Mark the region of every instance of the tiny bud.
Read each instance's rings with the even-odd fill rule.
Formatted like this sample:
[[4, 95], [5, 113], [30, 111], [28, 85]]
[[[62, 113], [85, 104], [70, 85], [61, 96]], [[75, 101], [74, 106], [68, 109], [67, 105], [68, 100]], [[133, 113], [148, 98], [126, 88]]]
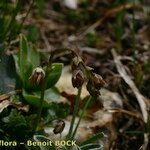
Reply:
[[38, 85], [42, 83], [44, 79], [45, 75], [45, 74], [44, 70], [40, 67], [35, 68], [32, 72], [31, 77], [30, 75], [29, 80], [30, 80], [34, 83]]
[[82, 71], [83, 70], [78, 69], [76, 70], [74, 70], [72, 76], [72, 84], [74, 88], [76, 87], [77, 88], [81, 87], [83, 85], [85, 78], [84, 80], [84, 75]]
[[64, 129], [65, 125], [65, 122], [63, 120], [59, 120], [54, 128], [53, 132], [55, 133], [53, 134], [57, 134], [60, 133], [61, 134]]

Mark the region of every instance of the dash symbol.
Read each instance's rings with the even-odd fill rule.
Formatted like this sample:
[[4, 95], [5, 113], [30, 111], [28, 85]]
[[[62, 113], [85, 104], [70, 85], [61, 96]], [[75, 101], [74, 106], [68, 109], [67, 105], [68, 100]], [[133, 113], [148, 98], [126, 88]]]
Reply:
[[24, 145], [24, 142], [20, 142], [20, 145]]

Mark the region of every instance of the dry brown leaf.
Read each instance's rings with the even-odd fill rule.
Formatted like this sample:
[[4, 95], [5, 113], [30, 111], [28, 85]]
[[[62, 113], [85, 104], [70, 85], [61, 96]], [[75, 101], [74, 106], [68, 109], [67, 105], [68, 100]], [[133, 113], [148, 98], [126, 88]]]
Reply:
[[10, 105], [10, 101], [8, 100], [4, 100], [6, 101], [2, 101], [0, 104], [0, 113], [6, 108]]
[[9, 106], [15, 107], [16, 109], [26, 112], [30, 111], [29, 110], [29, 105], [24, 105], [21, 103], [16, 103], [12, 101], [12, 96], [16, 95], [15, 94], [20, 92], [20, 90], [16, 90], [18, 91], [14, 91], [4, 94], [0, 95], [0, 113], [6, 108]]

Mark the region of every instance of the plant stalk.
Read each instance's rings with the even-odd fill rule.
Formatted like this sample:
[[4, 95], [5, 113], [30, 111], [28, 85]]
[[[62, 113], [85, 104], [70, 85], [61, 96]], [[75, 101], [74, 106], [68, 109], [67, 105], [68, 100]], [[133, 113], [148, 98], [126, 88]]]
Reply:
[[42, 86], [41, 92], [40, 103], [41, 101], [40, 106], [39, 111], [38, 111], [36, 120], [35, 124], [33, 128], [33, 134], [34, 134], [36, 130], [40, 120], [42, 112], [44, 99], [45, 90], [46, 86], [45, 85], [45, 81]]
[[72, 140], [75, 136], [77, 130], [82, 118], [83, 118], [83, 117], [88, 106], [92, 98], [91, 95], [86, 102], [83, 109], [77, 124], [75, 129], [71, 137]]
[[72, 118], [70, 127], [69, 132], [67, 136], [69, 138], [70, 138], [73, 130], [74, 122], [75, 124], [75, 119], [77, 115], [78, 112], [80, 99], [82, 87], [81, 86], [78, 90], [78, 93], [75, 100], [75, 104], [73, 113], [73, 117]]

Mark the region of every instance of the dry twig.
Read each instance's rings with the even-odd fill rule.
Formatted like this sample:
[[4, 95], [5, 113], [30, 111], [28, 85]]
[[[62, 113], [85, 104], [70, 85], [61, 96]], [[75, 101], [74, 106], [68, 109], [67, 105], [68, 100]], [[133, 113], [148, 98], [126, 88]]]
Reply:
[[136, 118], [137, 119], [142, 119], [140, 114], [136, 112], [128, 111], [123, 109], [117, 108], [115, 109], [109, 109], [108, 112], [115, 113], [123, 113]]

